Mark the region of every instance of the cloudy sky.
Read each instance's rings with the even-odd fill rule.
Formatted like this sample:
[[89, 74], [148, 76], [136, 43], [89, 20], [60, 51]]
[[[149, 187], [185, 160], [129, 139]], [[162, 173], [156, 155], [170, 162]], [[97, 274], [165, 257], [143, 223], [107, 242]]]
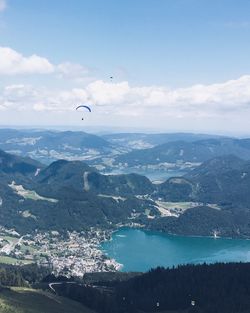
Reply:
[[[250, 0], [128, 0], [124, 1], [110, 0], [39, 0], [0, 0], [0, 126], [24, 125], [29, 126], [60, 126], [102, 129], [106, 127], [125, 130], [184, 131], [241, 134], [250, 134]], [[88, 104], [92, 109], [92, 113], [85, 112], [83, 122], [81, 113], [74, 109], [79, 104]]]

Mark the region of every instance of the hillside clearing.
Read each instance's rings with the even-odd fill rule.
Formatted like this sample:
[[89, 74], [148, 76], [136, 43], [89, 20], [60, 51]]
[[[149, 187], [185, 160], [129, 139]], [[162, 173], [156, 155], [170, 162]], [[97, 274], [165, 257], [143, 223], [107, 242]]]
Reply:
[[0, 292], [0, 313], [58, 313], [93, 313], [93, 311], [89, 310], [79, 303], [65, 298], [56, 296], [48, 292], [37, 290], [25, 288], [12, 288], [9, 290], [4, 290]]

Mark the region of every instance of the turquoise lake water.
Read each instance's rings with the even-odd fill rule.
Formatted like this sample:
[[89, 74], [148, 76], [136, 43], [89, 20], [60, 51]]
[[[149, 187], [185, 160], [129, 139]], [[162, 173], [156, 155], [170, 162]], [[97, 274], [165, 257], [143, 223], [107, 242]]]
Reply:
[[227, 239], [221, 238], [191, 237], [177, 236], [167, 235], [159, 233], [143, 231], [138, 229], [132, 229], [124, 228], [114, 233], [111, 241], [102, 243], [101, 248], [107, 255], [123, 265], [122, 271], [146, 271], [153, 267], [160, 266], [170, 267], [176, 265], [188, 263], [192, 263], [196, 264], [205, 262], [209, 263], [220, 262], [230, 262], [235, 261], [250, 262], [250, 240]]

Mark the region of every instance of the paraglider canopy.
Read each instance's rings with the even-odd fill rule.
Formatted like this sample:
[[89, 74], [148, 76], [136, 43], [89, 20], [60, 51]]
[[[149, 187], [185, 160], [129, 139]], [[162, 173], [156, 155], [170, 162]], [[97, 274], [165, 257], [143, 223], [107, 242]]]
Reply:
[[76, 111], [77, 110], [80, 108], [85, 108], [90, 112], [91, 112], [91, 108], [88, 106], [84, 105], [80, 105], [76, 107]]
[[[85, 105], [80, 105], [76, 107], [76, 111], [77, 110], [82, 108], [88, 110], [90, 112], [91, 112], [91, 108], [89, 106]], [[83, 120], [84, 120], [83, 116], [82, 119]]]

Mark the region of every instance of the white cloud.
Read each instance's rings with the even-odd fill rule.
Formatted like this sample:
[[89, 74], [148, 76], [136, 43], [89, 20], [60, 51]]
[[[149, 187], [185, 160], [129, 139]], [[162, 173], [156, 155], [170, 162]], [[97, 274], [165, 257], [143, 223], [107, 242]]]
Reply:
[[7, 7], [7, 5], [6, 0], [0, 0], [0, 12], [4, 11]]
[[[70, 120], [69, 116], [75, 118], [75, 108], [77, 104], [86, 103], [92, 106], [94, 113], [90, 115], [92, 119], [99, 118], [98, 123], [133, 123], [140, 121], [141, 124], [164, 124], [166, 120], [172, 124], [180, 119], [191, 125], [195, 119], [199, 121], [199, 128], [204, 127], [200, 121], [206, 121], [204, 125], [217, 120], [218, 125], [227, 118], [230, 120], [250, 118], [250, 75], [246, 75], [237, 79], [215, 84], [205, 85], [199, 84], [184, 88], [170, 88], [166, 86], [131, 86], [128, 81], [116, 82], [108, 82], [90, 79], [91, 75], [89, 69], [81, 65], [68, 62], [53, 64], [45, 58], [36, 55], [24, 56], [10, 48], [0, 46], [0, 75], [8, 77], [8, 81], [13, 82], [13, 75], [20, 75], [14, 80], [29, 81], [29, 79], [22, 80], [22, 75], [29, 74], [50, 74], [49, 83], [43, 82], [45, 86], [35, 87], [31, 84], [15, 83], [0, 87], [0, 122], [4, 123], [8, 111], [13, 112], [27, 113], [27, 123], [29, 123], [29, 116], [37, 116], [38, 121], [42, 115], [54, 117], [57, 123], [59, 111], [61, 124]], [[80, 88], [65, 88], [65, 84], [74, 86], [75, 81]], [[65, 81], [60, 80], [53, 84], [53, 80], [59, 77], [65, 79]]]
[[190, 116], [194, 115], [205, 116], [216, 116], [232, 112], [236, 113], [240, 111], [250, 110], [250, 76], [243, 76], [238, 79], [225, 82], [220, 84], [202, 85], [196, 85], [186, 88], [182, 88], [170, 89], [166, 87], [159, 86], [133, 87], [129, 86], [128, 82], [124, 82], [116, 84], [105, 83], [101, 81], [97, 81], [92, 83], [86, 88], [92, 103], [105, 106], [112, 106], [115, 111], [119, 114], [126, 113], [127, 115], [130, 109], [132, 115], [141, 114], [143, 109], [144, 114], [154, 111], [167, 116]]
[[8, 47], [0, 47], [0, 75], [5, 75], [28, 74], [46, 74], [54, 72], [54, 66], [45, 58], [38, 56], [34, 54], [30, 56], [26, 57], [12, 49]]
[[89, 94], [89, 98], [91, 102], [97, 105], [105, 105], [103, 106], [112, 105], [118, 105], [121, 103], [126, 103], [126, 97], [128, 97], [131, 91], [131, 89], [128, 83], [129, 82], [124, 82], [113, 84], [99, 80], [89, 84], [86, 88], [87, 93]]
[[52, 91], [46, 88], [35, 88], [30, 85], [24, 85], [21, 84], [17, 85], [10, 85], [3, 88], [2, 93], [0, 90], [0, 107], [2, 110], [13, 109], [16, 111], [51, 111], [61, 111], [65, 112], [68, 111], [72, 111], [78, 103], [86, 102], [88, 97], [87, 92], [83, 89], [74, 88], [68, 91], [64, 90], [54, 90]]
[[[166, 121], [170, 122], [178, 119], [185, 120], [191, 124], [197, 118], [201, 121], [212, 121], [216, 120], [220, 123], [227, 118], [231, 120], [250, 119], [250, 75], [246, 75], [233, 80], [215, 84], [204, 85], [199, 84], [184, 88], [170, 88], [166, 86], [131, 86], [128, 81], [116, 82], [107, 82], [100, 80], [93, 80], [89, 69], [77, 63], [65, 62], [55, 65], [46, 58], [36, 55], [25, 56], [9, 47], [0, 47], [0, 76], [4, 77], [6, 81], [11, 81], [10, 85], [0, 87], [0, 123], [2, 123], [9, 112], [27, 112], [27, 123], [33, 123], [28, 118], [32, 112], [39, 119], [42, 114], [54, 115], [57, 122], [57, 113], [60, 112], [61, 125], [70, 115], [75, 113], [75, 108], [78, 104], [85, 103], [91, 105], [94, 109], [93, 119], [99, 116], [101, 123], [112, 122], [112, 118], [117, 123], [127, 123], [140, 120], [142, 124], [153, 123], [157, 125]], [[22, 80], [22, 75], [50, 74], [49, 80], [41, 80], [45, 85], [36, 88], [32, 83], [23, 85], [22, 81], [32, 81], [26, 77]], [[65, 88], [65, 86], [75, 86], [75, 81], [80, 88]], [[58, 80], [53, 85], [53, 80], [60, 77], [66, 81]]]
[[80, 64], [68, 62], [64, 62], [57, 65], [50, 62], [47, 58], [39, 56], [35, 54], [28, 56], [24, 56], [20, 53], [8, 47], [0, 47], [0, 75], [11, 76], [17, 75], [38, 74], [54, 74], [58, 77], [78, 82], [88, 82], [92, 80], [91, 74], [89, 68], [85, 67]]
[[45, 87], [38, 89], [25, 85], [11, 85], [4, 88], [1, 99], [2, 103], [16, 105], [17, 109], [31, 109], [41, 111], [55, 111], [53, 110], [67, 111], [71, 110], [79, 103], [88, 103], [93, 106], [102, 107], [116, 115], [135, 116], [141, 116], [154, 113], [163, 115], [167, 117], [187, 117], [198, 116], [202, 117], [221, 116], [225, 114], [237, 114], [240, 112], [250, 112], [250, 76], [243, 76], [238, 79], [225, 82], [220, 84], [202, 85], [196, 85], [186, 88], [171, 89], [159, 86], [131, 87], [128, 82], [112, 83], [104, 82], [100, 80], [90, 83], [84, 88], [73, 88], [69, 90], [51, 90]]

